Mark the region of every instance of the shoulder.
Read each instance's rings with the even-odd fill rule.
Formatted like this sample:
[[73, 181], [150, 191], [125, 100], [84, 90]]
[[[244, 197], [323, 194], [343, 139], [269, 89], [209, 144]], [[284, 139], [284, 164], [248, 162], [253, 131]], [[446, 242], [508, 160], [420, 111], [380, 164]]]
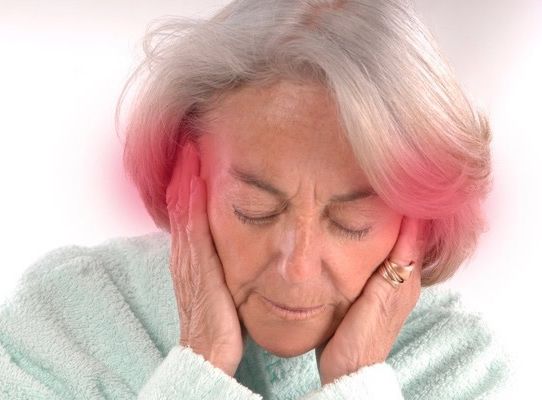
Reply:
[[418, 303], [405, 322], [387, 361], [396, 370], [406, 398], [427, 399], [438, 398], [449, 399], [462, 397], [472, 399], [487, 398], [499, 392], [508, 381], [511, 375], [512, 363], [511, 357], [498, 335], [482, 313], [468, 309], [462, 301], [459, 291], [438, 286], [423, 288]]
[[[168, 274], [169, 234], [159, 232], [140, 236], [112, 238], [94, 246], [68, 245], [51, 250], [27, 268], [17, 285], [13, 294], [0, 308], [0, 354], [0, 367], [9, 359], [9, 365], [28, 365], [34, 360], [44, 367], [40, 374], [56, 373], [53, 379], [74, 387], [88, 387], [98, 391], [98, 385], [107, 385], [114, 381], [123, 381], [122, 389], [126, 394], [143, 384], [167, 352], [177, 341], [178, 327], [175, 310], [175, 300]], [[77, 372], [70, 367], [77, 364]]]
[[169, 235], [162, 232], [153, 232], [148, 234], [128, 237], [112, 237], [94, 246], [76, 245], [68, 245], [59, 247], [46, 252], [24, 271], [17, 285], [17, 291], [23, 290], [27, 286], [47, 282], [52, 278], [60, 278], [67, 275], [71, 279], [81, 277], [85, 278], [92, 269], [104, 269], [113, 270], [141, 263], [141, 257], [155, 257], [163, 254], [162, 250], [169, 245]]
[[169, 234], [162, 232], [154, 232], [149, 234], [127, 237], [114, 237], [93, 246], [73, 245], [63, 246], [47, 252], [27, 268], [19, 280], [12, 296], [0, 308], [0, 317], [4, 319], [13, 312], [28, 314], [36, 314], [41, 311], [58, 315], [63, 314], [66, 319], [75, 318], [77, 313], [110, 313], [122, 311], [151, 324], [157, 323], [156, 318], [164, 315], [157, 310], [166, 310], [169, 303], [174, 304], [174, 295], [169, 276]]
[[23, 296], [45, 291], [50, 295], [59, 294], [58, 289], [68, 290], [77, 285], [79, 295], [84, 296], [94, 294], [85, 292], [85, 288], [90, 283], [102, 282], [105, 286], [110, 285], [116, 286], [120, 290], [131, 292], [144, 281], [150, 284], [161, 284], [159, 277], [163, 279], [164, 265], [168, 265], [169, 249], [169, 234], [162, 232], [154, 232], [143, 235], [124, 237], [115, 237], [107, 239], [96, 245], [65, 245], [46, 252], [26, 268], [17, 283], [12, 297], [8, 299], [8, 304], [16, 301]]

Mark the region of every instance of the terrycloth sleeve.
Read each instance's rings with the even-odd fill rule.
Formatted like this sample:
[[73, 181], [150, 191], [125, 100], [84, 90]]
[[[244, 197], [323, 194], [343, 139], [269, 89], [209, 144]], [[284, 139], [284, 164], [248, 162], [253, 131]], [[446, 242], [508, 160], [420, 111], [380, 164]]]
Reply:
[[405, 326], [399, 342], [388, 360], [397, 372], [405, 399], [439, 399], [448, 400], [461, 398], [467, 400], [495, 399], [509, 383], [514, 373], [514, 360], [502, 341], [498, 333], [481, 312], [469, 309], [462, 301], [460, 293], [450, 289], [434, 287], [428, 289], [428, 295], [422, 307], [418, 308], [409, 318]]
[[469, 400], [493, 399], [500, 394], [514, 373], [512, 357], [499, 339], [497, 334], [480, 312], [467, 311], [460, 299], [460, 293], [447, 289], [428, 288], [423, 303], [408, 318], [386, 362], [365, 366], [353, 373], [341, 377], [302, 397], [303, 400], [343, 399], [348, 400], [373, 400], [380, 399], [431, 400], [435, 399], [446, 400], [460, 399]]
[[[260, 395], [235, 380], [189, 349], [178, 346], [178, 321], [173, 289], [167, 277], [167, 241], [159, 252], [150, 251], [161, 246], [162, 240], [149, 242], [145, 239], [125, 242], [115, 250], [109, 245], [94, 249], [75, 246], [53, 251], [25, 272], [13, 297], [0, 307], [0, 399], [150, 399], [261, 399]], [[333, 399], [401, 399], [399, 389], [406, 400], [453, 399], [493, 399], [510, 375], [510, 361], [481, 315], [464, 310], [455, 295], [433, 296], [433, 290], [426, 290], [423, 299], [406, 322], [386, 362], [362, 367], [356, 372], [339, 378], [305, 395], [306, 400]], [[267, 371], [274, 377], [283, 376], [292, 369], [281, 371]], [[273, 387], [265, 388], [266, 392], [274, 393]]]
[[138, 399], [144, 400], [159, 399], [182, 399], [191, 400], [204, 399], [261, 400], [262, 396], [253, 392], [220, 369], [211, 364], [200, 355], [194, 352], [188, 347], [177, 345], [171, 349], [167, 356], [157, 369], [138, 395]]
[[394, 369], [388, 363], [382, 362], [363, 367], [352, 373], [336, 379], [334, 381], [324, 385], [317, 392], [312, 392], [300, 398], [304, 400], [333, 400], [337, 399], [352, 400], [375, 400], [379, 399], [396, 400], [404, 400]]
[[[147, 400], [158, 399], [156, 400], [181, 399], [192, 400], [207, 399], [211, 400], [225, 398], [235, 400], [262, 400], [261, 396], [254, 393], [221, 370], [213, 366], [200, 355], [195, 353], [189, 348], [181, 346], [175, 346], [170, 351], [168, 355], [156, 369], [139, 393], [136, 399]], [[45, 366], [33, 365], [31, 359], [24, 358], [24, 355], [19, 355], [17, 361], [10, 356], [5, 348], [0, 345], [0, 399], [22, 400], [27, 399], [40, 399], [61, 400], [74, 399], [73, 395], [62, 390], [63, 383], [46, 371], [39, 371]], [[109, 399], [104, 391], [100, 394], [96, 393], [96, 399]], [[126, 398], [135, 398], [135, 393], [132, 397], [129, 393]], [[70, 368], [68, 363], [65, 368]]]
[[[67, 400], [80, 399], [195, 399], [261, 399], [260, 395], [253, 392], [188, 348], [161, 344], [160, 330], [167, 322], [161, 318], [154, 328], [150, 317], [154, 310], [140, 301], [157, 301], [157, 294], [145, 286], [140, 286], [148, 292], [142, 298], [135, 290], [139, 285], [133, 276], [125, 273], [129, 268], [121, 268], [124, 261], [103, 247], [99, 258], [91, 249], [79, 246], [72, 246], [52, 251], [28, 269], [20, 281], [13, 297], [0, 306], [0, 399], [20, 400], [27, 399]], [[149, 280], [143, 275], [142, 283]], [[167, 291], [163, 295], [169, 297], [171, 293]]]

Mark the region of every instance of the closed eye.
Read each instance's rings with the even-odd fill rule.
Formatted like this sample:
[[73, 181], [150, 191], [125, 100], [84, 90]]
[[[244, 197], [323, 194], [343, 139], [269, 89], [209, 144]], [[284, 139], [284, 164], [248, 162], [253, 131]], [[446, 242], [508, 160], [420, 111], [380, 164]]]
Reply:
[[[367, 226], [360, 230], [351, 230], [344, 227], [331, 220], [330, 221], [332, 227], [338, 231], [343, 235], [349, 238], [359, 240], [367, 235], [371, 230], [373, 226]], [[239, 212], [238, 210], [234, 208], [234, 213], [241, 222], [247, 224], [260, 225], [264, 225], [270, 222], [278, 217], [277, 214], [268, 216], [255, 218], [256, 217], [249, 217]]]

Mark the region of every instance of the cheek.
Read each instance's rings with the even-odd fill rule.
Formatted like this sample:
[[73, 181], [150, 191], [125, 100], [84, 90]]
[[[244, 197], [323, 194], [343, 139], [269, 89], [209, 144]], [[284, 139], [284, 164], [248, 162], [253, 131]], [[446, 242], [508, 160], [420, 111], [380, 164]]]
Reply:
[[402, 217], [400, 214], [393, 213], [388, 215], [385, 222], [379, 225], [368, 243], [370, 249], [367, 251], [369, 262], [369, 267], [371, 271], [374, 271], [389, 254], [393, 248], [397, 239]]
[[222, 265], [227, 286], [233, 294], [239, 291], [238, 289], [253, 280], [257, 273], [256, 269], [258, 264], [257, 257], [258, 251], [252, 247], [246, 244], [250, 243], [247, 231], [241, 224], [236, 222], [232, 217], [231, 211], [225, 206], [226, 202], [222, 201], [210, 201], [208, 208], [208, 215], [211, 233], [216, 250]]
[[340, 279], [343, 294], [352, 301], [358, 297], [367, 281], [376, 270], [380, 264], [389, 254], [395, 243], [400, 225], [401, 217], [397, 218], [393, 218], [386, 223], [375, 227], [372, 232], [364, 241], [356, 243], [351, 246], [341, 248], [337, 257], [335, 265], [340, 266], [338, 279]]
[[374, 235], [368, 243], [369, 248], [366, 252], [369, 262], [371, 270], [375, 270], [380, 264], [390, 253], [395, 243], [400, 225], [400, 218], [397, 223], [389, 223], [382, 226], [380, 228]]

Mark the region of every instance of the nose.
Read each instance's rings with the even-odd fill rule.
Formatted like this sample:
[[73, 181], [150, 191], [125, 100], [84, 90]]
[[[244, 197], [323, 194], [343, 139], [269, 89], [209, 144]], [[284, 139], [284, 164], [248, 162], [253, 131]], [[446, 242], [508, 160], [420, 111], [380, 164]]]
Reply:
[[285, 232], [281, 242], [281, 257], [279, 267], [279, 271], [284, 280], [292, 284], [301, 283], [315, 279], [321, 272], [321, 261], [318, 231], [313, 227], [311, 227], [311, 218], [306, 219], [295, 222], [295, 227], [291, 227]]

